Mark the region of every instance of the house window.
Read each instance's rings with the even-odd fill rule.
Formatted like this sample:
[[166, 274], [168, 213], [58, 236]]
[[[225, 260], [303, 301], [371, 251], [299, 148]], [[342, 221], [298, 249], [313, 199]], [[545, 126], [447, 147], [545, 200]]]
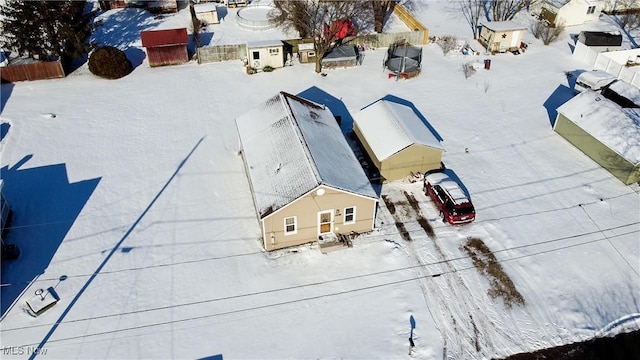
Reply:
[[344, 219], [343, 223], [346, 225], [347, 224], [351, 224], [355, 223], [356, 217], [356, 208], [354, 207], [349, 207], [344, 209]]
[[284, 219], [285, 236], [286, 235], [292, 235], [297, 233], [297, 217], [293, 216], [294, 217], [288, 217]]
[[587, 12], [587, 14], [591, 14], [595, 13], [596, 6], [589, 6]]
[[278, 55], [279, 53], [279, 49], [277, 48], [270, 48], [269, 51], [270, 55]]
[[260, 52], [258, 51], [254, 51], [252, 52], [253, 56], [254, 61], [255, 60], [259, 60], [260, 58]]

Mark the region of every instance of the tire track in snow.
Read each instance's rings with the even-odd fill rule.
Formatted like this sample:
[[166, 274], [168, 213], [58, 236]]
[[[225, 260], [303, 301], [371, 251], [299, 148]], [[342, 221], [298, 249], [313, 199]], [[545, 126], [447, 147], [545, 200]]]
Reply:
[[[512, 316], [507, 316], [511, 326], [507, 327], [501, 325], [501, 317], [490, 315], [483, 301], [476, 298], [448, 257], [432, 229], [424, 226], [426, 219], [422, 213], [418, 202], [413, 195], [405, 192], [404, 195], [407, 201], [391, 200], [393, 194], [389, 194], [385, 203], [393, 203], [395, 222], [402, 222], [404, 226], [419, 223], [425, 232], [425, 241], [422, 249], [417, 245], [423, 242], [410, 241], [407, 245], [407, 252], [422, 266], [416, 270], [421, 279], [421, 288], [426, 291], [425, 298], [432, 299], [435, 303], [441, 332], [444, 339], [444, 358], [464, 358], [489, 357], [496, 354], [497, 350], [520, 345], [524, 337]], [[433, 260], [442, 264], [431, 266], [437, 269], [436, 274], [445, 273], [442, 277], [426, 271], [426, 264], [434, 261], [426, 261], [422, 254], [432, 254]], [[416, 216], [404, 220], [395, 215], [399, 209], [404, 209], [405, 213], [411, 213]], [[515, 335], [510, 333], [509, 329], [516, 329]]]

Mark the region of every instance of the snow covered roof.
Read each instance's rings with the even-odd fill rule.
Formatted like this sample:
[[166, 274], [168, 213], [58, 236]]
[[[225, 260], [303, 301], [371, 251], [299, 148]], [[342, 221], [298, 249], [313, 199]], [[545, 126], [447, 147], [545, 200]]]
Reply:
[[281, 46], [283, 45], [282, 41], [278, 40], [259, 40], [257, 41], [253, 41], [247, 42], [247, 47], [250, 48], [257, 48], [268, 47]]
[[300, 51], [311, 50], [315, 50], [315, 44], [313, 43], [302, 43], [298, 44], [298, 50]]
[[526, 27], [514, 21], [481, 21], [481, 25], [486, 28], [498, 32], [521, 30], [527, 29]]
[[637, 87], [624, 81], [619, 80], [614, 82], [608, 86], [609, 90], [627, 99], [631, 102], [640, 107], [640, 88]]
[[354, 115], [354, 120], [377, 159], [381, 161], [411, 145], [417, 144], [443, 150], [444, 149], [437, 138], [415, 113], [411, 107], [391, 101], [381, 99], [364, 108]]
[[547, 3], [558, 9], [570, 2], [570, 0], [546, 0], [546, 4]]
[[261, 217], [286, 205], [322, 184], [338, 189], [373, 198], [377, 196], [363, 170], [343, 135], [331, 111], [326, 107], [285, 92], [281, 92], [259, 106], [238, 117], [236, 121], [244, 156], [258, 211]]
[[213, 3], [200, 3], [194, 4], [194, 9], [196, 13], [216, 12], [217, 10], [217, 3], [211, 2]]
[[594, 91], [586, 90], [559, 107], [558, 112], [598, 140], [630, 162], [636, 164], [640, 164], [640, 109], [634, 108], [623, 108]]

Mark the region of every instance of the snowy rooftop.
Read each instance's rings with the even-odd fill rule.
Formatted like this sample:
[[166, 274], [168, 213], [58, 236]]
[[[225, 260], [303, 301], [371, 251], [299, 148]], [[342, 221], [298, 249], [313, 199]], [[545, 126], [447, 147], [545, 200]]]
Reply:
[[217, 11], [217, 3], [196, 3], [198, 4], [194, 4], [194, 9], [196, 13], [214, 12]]
[[277, 46], [282, 46], [283, 44], [281, 40], [273, 39], [275, 40], [260, 40], [247, 42], [247, 46], [250, 48], [272, 47]]
[[409, 146], [415, 144], [422, 145], [438, 149], [444, 149], [436, 137], [409, 106], [386, 100], [381, 99], [363, 109], [354, 115], [354, 121], [358, 126], [370, 147], [379, 160], [383, 160]]
[[482, 26], [495, 31], [503, 31], [522, 30], [526, 29], [526, 27], [514, 21], [482, 21], [481, 24]]
[[640, 109], [623, 108], [608, 100], [598, 93], [591, 90], [586, 90], [558, 108], [558, 112], [565, 116], [584, 130], [632, 163], [640, 164]]
[[638, 106], [640, 106], [640, 88], [637, 87], [624, 81], [616, 81], [607, 87], [611, 90], [619, 95], [624, 97], [628, 99]]
[[258, 211], [261, 215], [276, 210], [289, 203], [322, 184], [373, 198], [377, 196], [363, 170], [344, 137], [331, 111], [325, 107], [293, 95], [281, 92], [256, 108], [238, 117], [236, 121]]

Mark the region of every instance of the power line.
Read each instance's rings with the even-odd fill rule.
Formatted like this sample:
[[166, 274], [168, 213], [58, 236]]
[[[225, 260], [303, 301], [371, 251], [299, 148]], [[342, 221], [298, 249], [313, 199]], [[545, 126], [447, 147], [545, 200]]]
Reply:
[[[187, 303], [170, 305], [159, 307], [107, 315], [97, 316], [89, 318], [83, 318], [65, 321], [64, 324], [120, 316], [136, 314], [202, 304], [235, 299], [303, 288], [373, 276], [414, 269], [417, 268], [426, 268], [430, 266], [462, 260], [470, 259], [470, 256], [461, 256], [459, 257], [410, 266], [371, 273], [315, 282], [311, 283], [261, 291], [218, 298], [201, 300]], [[506, 259], [497, 260], [503, 262], [511, 261], [545, 253], [580, 246], [631, 234], [639, 232], [637, 230], [606, 237], [603, 231], [608, 231], [622, 228], [640, 223], [638, 222], [596, 231], [573, 235], [532, 244], [521, 245], [499, 250], [493, 251], [494, 254], [507, 251], [552, 243], [555, 242], [595, 234], [602, 234], [605, 238], [601, 238], [532, 253]], [[421, 278], [436, 277], [441, 275], [455, 272], [464, 271], [476, 268], [473, 266], [461, 268], [430, 275], [413, 277], [407, 281]], [[63, 324], [62, 322], [43, 324], [14, 328], [3, 329], [3, 332]], [[386, 285], [392, 285], [397, 282], [390, 282]], [[362, 289], [353, 289], [353, 291], [358, 291]]]
[[[116, 333], [124, 331], [136, 330], [203, 319], [216, 317], [249, 311], [303, 302], [368, 290], [378, 289], [383, 287], [397, 285], [410, 282], [419, 279], [434, 278], [439, 276], [471, 269], [475, 269], [475, 265], [464, 268], [451, 270], [433, 274], [386, 282], [379, 284], [335, 292], [279, 302], [223, 312], [186, 318], [182, 319], [167, 321], [151, 324], [129, 327], [113, 330], [49, 340], [48, 343], [52, 343], [78, 339], [84, 339], [91, 337]], [[499, 260], [498, 262], [506, 262], [554, 251], [580, 246], [600, 241], [606, 240], [606, 238], [601, 238], [587, 241], [582, 243], [570, 245], [555, 249], [544, 250], [537, 253], [524, 255], [508, 259]], [[88, 321], [107, 317], [131, 314], [135, 314], [151, 310], [145, 310], [134, 312], [82, 319], [64, 322], [65, 324], [80, 321]], [[223, 300], [232, 299], [248, 296], [252, 296], [254, 294], [245, 294], [210, 300], [196, 302], [199, 303], [214, 302]], [[24, 347], [34, 346], [39, 344], [26, 344], [18, 346]], [[172, 308], [184, 305], [179, 305], [163, 307], [158, 309]], [[635, 232], [620, 234], [611, 237], [615, 237], [630, 234]], [[307, 285], [291, 287], [296, 289]], [[262, 293], [277, 291], [277, 289], [263, 292]], [[5, 329], [2, 331], [18, 330], [16, 329]]]

